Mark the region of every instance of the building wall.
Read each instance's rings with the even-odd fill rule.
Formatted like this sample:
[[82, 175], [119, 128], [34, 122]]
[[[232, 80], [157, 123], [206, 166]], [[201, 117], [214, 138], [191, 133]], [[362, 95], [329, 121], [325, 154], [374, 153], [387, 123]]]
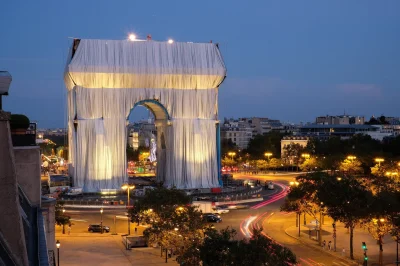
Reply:
[[0, 233], [4, 241], [8, 246], [9, 250], [11, 250], [14, 259], [18, 265], [28, 265], [28, 259], [24, 236], [24, 234], [19, 207], [19, 201], [17, 189], [17, 177], [15, 169], [15, 159], [10, 134], [9, 121], [9, 114], [0, 110], [0, 172], [0, 215], [1, 219], [0, 226]]
[[42, 198], [42, 211], [44, 220], [46, 236], [47, 245], [48, 251], [56, 253], [55, 229], [55, 209], [56, 201], [55, 199], [47, 198]]
[[309, 139], [310, 138], [298, 137], [284, 137], [281, 141], [281, 158], [285, 158], [286, 157], [285, 152], [285, 148], [287, 145], [294, 144], [298, 144], [302, 146], [302, 147], [306, 147], [308, 143]]
[[41, 168], [40, 170], [41, 163], [40, 154], [40, 150], [39, 146], [24, 146], [20, 147], [14, 147], [15, 163], [18, 184], [19, 184], [33, 206], [40, 206], [41, 198]]

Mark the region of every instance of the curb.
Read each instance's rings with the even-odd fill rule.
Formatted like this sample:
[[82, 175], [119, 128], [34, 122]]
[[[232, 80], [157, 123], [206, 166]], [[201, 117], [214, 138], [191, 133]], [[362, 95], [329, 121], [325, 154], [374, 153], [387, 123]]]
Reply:
[[337, 252], [330, 252], [326, 250], [318, 248], [314, 245], [307, 243], [300, 238], [292, 235], [287, 232], [288, 229], [295, 226], [290, 226], [292, 227], [289, 227], [284, 230], [286, 235], [295, 239], [302, 243], [302, 244], [321, 252], [321, 251], [325, 253], [333, 256], [339, 259], [342, 259], [350, 263], [351, 264], [359, 265], [359, 262], [358, 264], [357, 259], [352, 260], [346, 257], [341, 256], [337, 254], [335, 253]]
[[126, 209], [126, 207], [125, 205], [121, 206], [103, 205], [71, 205], [67, 204], [63, 206], [66, 208], [74, 208], [91, 209], [102, 209], [100, 208], [107, 209]]

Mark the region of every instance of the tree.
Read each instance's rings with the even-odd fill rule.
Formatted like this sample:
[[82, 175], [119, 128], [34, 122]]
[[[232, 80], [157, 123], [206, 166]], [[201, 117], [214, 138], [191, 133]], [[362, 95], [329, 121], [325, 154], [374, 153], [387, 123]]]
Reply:
[[223, 155], [228, 153], [229, 152], [237, 152], [238, 150], [238, 148], [236, 144], [230, 139], [222, 139], [221, 142], [221, 154]]
[[[216, 265], [217, 261], [219, 266], [237, 265], [252, 265], [256, 266], [269, 265], [280, 266], [293, 265], [297, 263], [296, 255], [288, 249], [276, 243], [262, 234], [262, 230], [253, 229], [253, 236], [248, 240], [235, 240], [236, 231], [228, 227], [219, 231], [209, 227], [205, 232], [205, 237], [203, 242], [194, 244], [195, 248], [189, 249], [182, 257], [177, 259], [182, 265], [198, 265], [211, 266]], [[192, 264], [188, 263], [188, 260], [197, 262]], [[180, 261], [181, 258], [186, 258], [186, 261]]]
[[340, 171], [354, 175], [355, 174], [360, 174], [364, 172], [363, 168], [361, 166], [361, 162], [357, 159], [347, 159], [347, 158], [340, 164], [339, 169]]
[[368, 217], [370, 211], [368, 207], [372, 205], [373, 201], [373, 196], [371, 192], [355, 178], [351, 176], [347, 176], [340, 179], [326, 177], [323, 182], [320, 182], [317, 191], [317, 198], [326, 205], [327, 214], [335, 220], [344, 223], [346, 227], [350, 229], [350, 255], [351, 259], [354, 259], [353, 250], [353, 243], [354, 227], [364, 219]]
[[159, 187], [155, 189], [148, 191], [143, 198], [135, 202], [134, 207], [130, 211], [132, 222], [145, 222], [150, 226], [144, 231], [144, 235], [147, 239], [149, 243], [156, 243], [166, 248], [173, 248], [176, 254], [180, 255], [184, 253], [186, 249], [190, 247], [192, 243], [199, 241], [202, 237], [202, 230], [205, 226], [201, 216], [201, 212], [195, 207], [190, 205], [191, 199], [183, 192], [174, 188], [170, 189]]
[[62, 226], [62, 233], [65, 234], [65, 225], [71, 225], [70, 218], [70, 216], [64, 215], [64, 211], [63, 213], [64, 207], [64, 202], [58, 200], [55, 206], [55, 222], [57, 225]]
[[236, 164], [235, 160], [226, 156], [222, 158], [221, 162], [222, 166], [232, 166], [236, 165]]
[[263, 135], [257, 135], [252, 138], [249, 142], [248, 147], [245, 151], [245, 153], [248, 153], [252, 159], [259, 159], [264, 158], [264, 154], [267, 150], [268, 151], [272, 153], [274, 157], [278, 157], [278, 159], [281, 155], [281, 148], [280, 150], [281, 145], [280, 142], [282, 139], [286, 134], [272, 131], [267, 133]]
[[305, 159], [303, 163], [300, 165], [300, 169], [303, 171], [314, 171], [320, 168], [320, 162], [314, 157], [310, 157], [312, 158]]
[[272, 169], [276, 168], [274, 169], [281, 167], [282, 163], [283, 162], [279, 159], [277, 158], [273, 158], [269, 160], [268, 164], [268, 168], [274, 168]]
[[297, 143], [290, 143], [284, 147], [284, 156], [290, 164], [293, 164], [298, 165], [300, 161], [301, 157], [301, 155], [305, 150], [305, 148], [299, 144]]
[[265, 160], [258, 160], [257, 159], [256, 164], [257, 169], [264, 170], [268, 167], [268, 162]]

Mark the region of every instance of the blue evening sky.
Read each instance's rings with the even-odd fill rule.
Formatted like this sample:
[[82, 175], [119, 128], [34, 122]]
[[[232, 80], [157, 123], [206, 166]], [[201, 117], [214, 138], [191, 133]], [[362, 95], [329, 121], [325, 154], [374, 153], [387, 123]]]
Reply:
[[[299, 1], [271, 0], [249, 1], [221, 0], [184, 0], [180, 1], [122, 0], [60, 0], [36, 1], [3, 0], [0, 6], [0, 70], [8, 70], [13, 77], [10, 95], [3, 100], [5, 110], [26, 114], [33, 120], [38, 121], [40, 127], [64, 127], [66, 118], [65, 87], [63, 81], [63, 70], [70, 41], [67, 37], [111, 39], [125, 39], [128, 33], [133, 32], [143, 39], [149, 33], [157, 40], [165, 40], [170, 37], [177, 41], [208, 42], [212, 40], [219, 43], [228, 71], [228, 76], [220, 90], [219, 117], [237, 117], [260, 116], [294, 122], [313, 121], [315, 116], [346, 113], [368, 117], [372, 115], [400, 116], [400, 0], [373, 1], [365, 0], [303, 0]], [[138, 116], [147, 117], [146, 111], [136, 111]]]

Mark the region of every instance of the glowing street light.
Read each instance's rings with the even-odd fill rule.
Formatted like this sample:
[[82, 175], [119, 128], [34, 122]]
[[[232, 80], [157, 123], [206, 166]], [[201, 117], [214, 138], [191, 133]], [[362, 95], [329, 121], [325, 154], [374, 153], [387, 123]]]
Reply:
[[61, 244], [59, 240], [56, 241], [57, 253], [57, 265], [59, 266], [60, 265], [60, 261], [59, 256], [60, 258], [59, 253], [59, 251]]
[[233, 157], [237, 154], [234, 152], [229, 152], [228, 155], [231, 156], [232, 161], [233, 159]]
[[169, 39], [168, 42], [170, 44], [174, 43], [174, 40], [173, 39]]
[[398, 172], [386, 172], [385, 175], [388, 176], [393, 176], [391, 177], [396, 176], [398, 175]]
[[134, 34], [129, 34], [128, 39], [131, 41], [135, 41], [136, 39], [136, 35]]
[[268, 158], [268, 162], [269, 160], [270, 156], [274, 155], [270, 152], [267, 152], [263, 155], [266, 156]]
[[337, 180], [340, 181], [343, 179], [341, 177], [337, 177]]
[[304, 154], [301, 154], [301, 158], [302, 157], [306, 159], [309, 159], [310, 158], [310, 154], [306, 153], [302, 153]]
[[135, 186], [133, 185], [126, 184], [121, 187], [123, 190], [127, 190], [127, 204], [126, 206], [128, 210], [128, 235], [130, 235], [130, 215], [129, 211], [130, 203], [130, 190], [135, 188]]
[[356, 159], [358, 157], [350, 155], [346, 157], [348, 158], [347, 159], [352, 161]]
[[382, 161], [383, 163], [384, 161], [384, 159], [382, 158], [375, 158], [375, 162], [377, 162], [379, 167], [380, 167]]

